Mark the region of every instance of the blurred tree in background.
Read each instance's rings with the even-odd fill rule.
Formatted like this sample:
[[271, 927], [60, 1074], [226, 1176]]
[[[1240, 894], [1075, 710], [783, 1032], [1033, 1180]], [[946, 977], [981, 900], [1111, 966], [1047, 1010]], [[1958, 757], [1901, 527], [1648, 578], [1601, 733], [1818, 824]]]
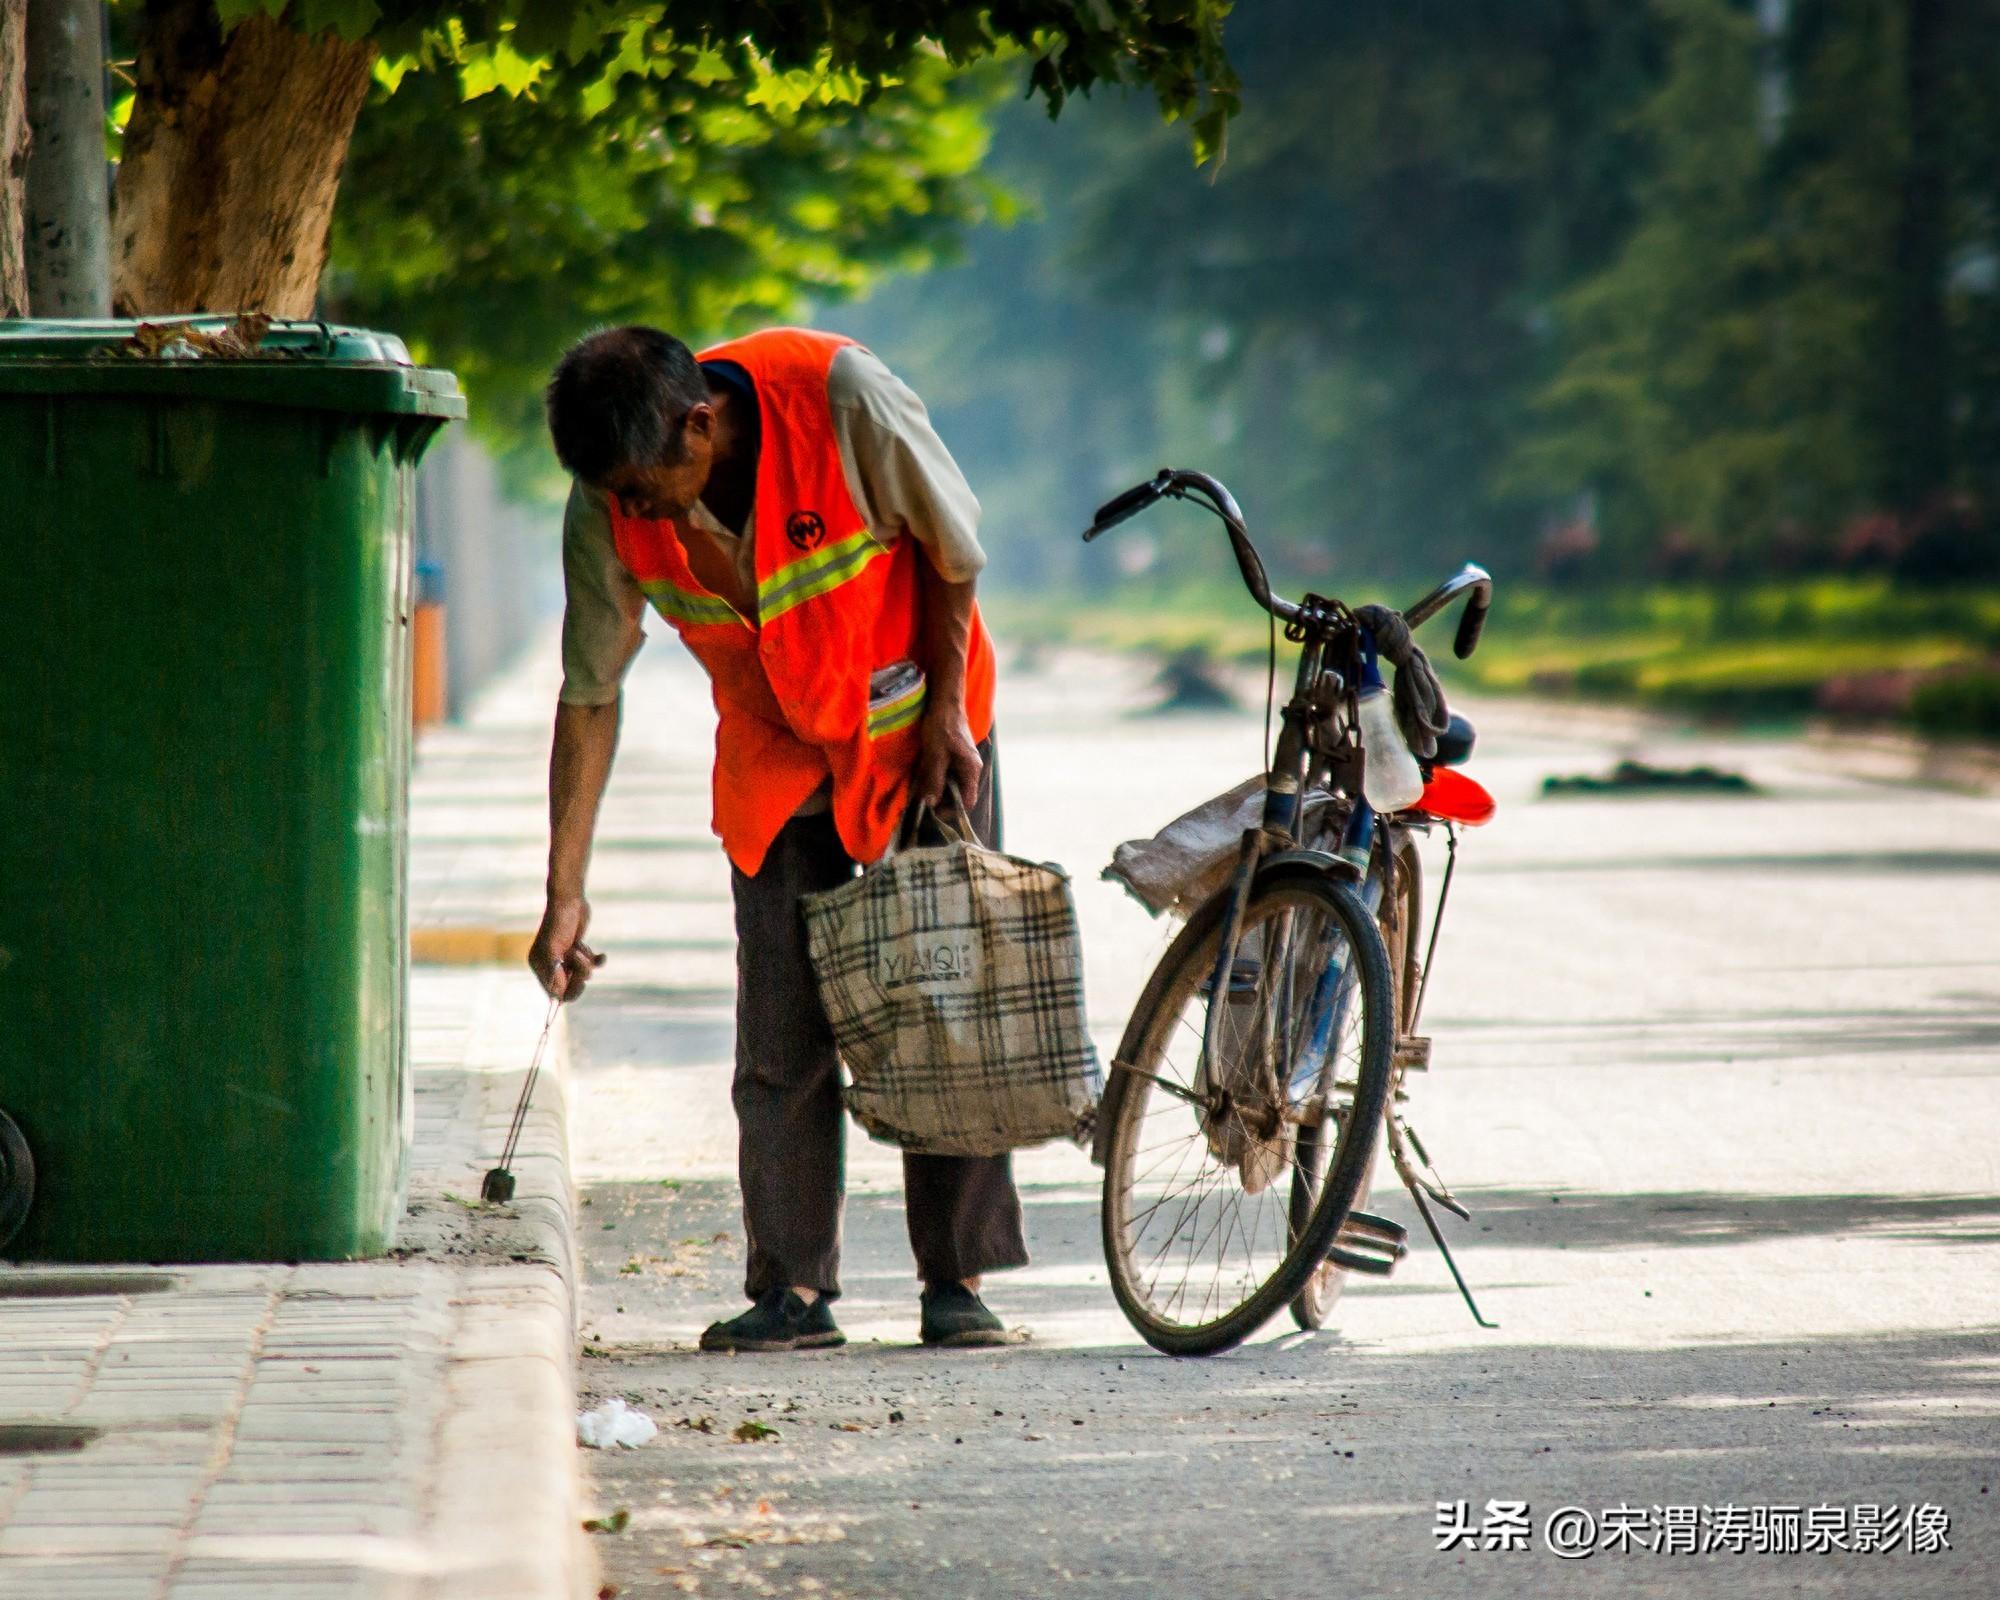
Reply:
[[[1628, 579], [1869, 565], [1933, 577], [1995, 570], [2000, 451], [2000, 111], [1989, 91], [2000, 64], [1997, 0], [1478, 0], [1448, 5], [1253, 0], [1231, 14], [1228, 47], [1246, 86], [1227, 161], [1210, 182], [1136, 105], [1096, 104], [1059, 143], [1022, 118], [1002, 116], [990, 171], [1042, 218], [1007, 238], [981, 237], [971, 266], [884, 288], [862, 306], [822, 310], [912, 372], [1018, 555], [995, 554], [998, 574], [1114, 582], [1107, 560], [1079, 561], [1067, 543], [1094, 502], [1169, 460], [1213, 469], [1237, 487], [1255, 526], [1291, 575], [1419, 579], [1469, 555], [1518, 571]], [[1226, 570], [1209, 528], [1167, 515], [1132, 541], [1162, 540], [1165, 581]]]
[[326, 310], [339, 319], [398, 328], [427, 359], [455, 368], [475, 399], [473, 422], [524, 490], [555, 471], [541, 423], [540, 389], [561, 350], [592, 326], [646, 320], [697, 337], [795, 313], [802, 295], [856, 291], [885, 268], [919, 269], [956, 243], [969, 223], [1010, 215], [1007, 196], [978, 173], [987, 145], [985, 108], [1014, 81], [1005, 70], [959, 71], [940, 54], [921, 54], [862, 110], [840, 88], [807, 75], [735, 70], [718, 57], [687, 73], [654, 44], [635, 39], [625, 71], [594, 57], [544, 70], [531, 92], [510, 96], [497, 85], [468, 99], [452, 77], [415, 74], [362, 116], [352, 145], [324, 291]]
[[1559, 301], [1561, 367], [1536, 400], [1544, 427], [1516, 453], [1517, 479], [1551, 489], [1585, 481], [1602, 492], [1602, 518], [1626, 569], [1796, 567], [1870, 557], [1939, 573], [1990, 561], [1992, 486], [1975, 377], [1987, 353], [1996, 238], [1992, 173], [1952, 159], [1953, 147], [1989, 146], [1995, 115], [1976, 64], [1994, 65], [1991, 11], [1976, 0], [1803, 0], [1749, 14], [1720, 0], [1670, 0], [1658, 9], [1670, 46], [1663, 80], [1639, 115], [1648, 164], [1635, 189], [1637, 221], [1616, 260]]
[[[1518, 571], [1622, 579], [1861, 566], [1940, 578], [1993, 570], [2000, 464], [2000, 113], [1987, 90], [2000, 66], [2000, 0], [1261, 0], [1097, 7], [1047, 0], [1016, 17], [923, 0], [874, 0], [853, 16], [780, 4], [742, 35], [724, 2], [451, 5], [123, 0], [126, 27], [212, 16], [335, 22], [370, 52], [372, 85], [345, 153], [322, 309], [399, 328], [424, 355], [463, 371], [487, 436], [512, 451], [519, 482], [546, 471], [535, 394], [561, 346], [592, 323], [650, 319], [702, 341], [762, 321], [806, 316], [863, 336], [918, 384], [990, 507], [997, 578], [1107, 588], [1150, 560], [1173, 582], [1226, 570], [1208, 528], [1170, 512], [1086, 563], [1069, 540], [1091, 504], [1168, 460], [1208, 466], [1235, 484], [1281, 569], [1297, 579], [1418, 579], [1469, 555]], [[1249, 92], [1224, 164], [1199, 171], [1159, 108], [1198, 122], [1198, 150], [1217, 142], [1239, 70]], [[1030, 60], [1028, 103], [1000, 103]]]
[[[935, 89], [944, 64], [965, 69], [1007, 54], [1026, 58], [1030, 91], [1055, 115], [1070, 96], [1103, 82], [1145, 85], [1167, 116], [1186, 123], [1199, 156], [1219, 149], [1236, 85], [1220, 39], [1229, 0], [1018, 0], [983, 8], [936, 0], [759, 0], [268, 0], [114, 0], [113, 18], [132, 91], [115, 111], [120, 147], [113, 218], [114, 306], [125, 314], [248, 309], [299, 317], [314, 310], [357, 120], [365, 112], [414, 164], [427, 160], [426, 139], [483, 140], [482, 119], [451, 119], [448, 102], [490, 98], [497, 143], [529, 173], [488, 163], [479, 175], [514, 193], [486, 203], [463, 238], [441, 194], [467, 198], [465, 183], [403, 188], [436, 236], [430, 259], [454, 262], [456, 248], [493, 248], [478, 229], [525, 191], [567, 176], [579, 207], [599, 206], [599, 237], [643, 231], [648, 205], [674, 199], [636, 177], [648, 156], [680, 185], [698, 182], [697, 160], [707, 140], [728, 151], [753, 140], [758, 121], [810, 138], [833, 127], [808, 109], [867, 119], [910, 87]], [[413, 232], [407, 225], [378, 240], [349, 238], [357, 288], [375, 249], [408, 249]], [[592, 152], [639, 186], [591, 183], [579, 159]], [[0, 223], [13, 229], [19, 173], [0, 166]], [[544, 115], [508, 118], [501, 95], [540, 107]], [[921, 166], [931, 156], [906, 126], [901, 148]], [[445, 88], [398, 104], [404, 80]], [[665, 160], [671, 143], [688, 145], [677, 163]], [[510, 241], [531, 253], [533, 233]], [[936, 156], [948, 177], [955, 155]]]

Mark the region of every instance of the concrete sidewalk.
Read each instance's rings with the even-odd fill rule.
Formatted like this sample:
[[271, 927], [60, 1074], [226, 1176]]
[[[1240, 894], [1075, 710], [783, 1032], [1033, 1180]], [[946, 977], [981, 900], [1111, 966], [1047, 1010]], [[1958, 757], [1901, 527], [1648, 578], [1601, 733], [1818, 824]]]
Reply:
[[[519, 1191], [507, 1208], [477, 1205], [482, 1174], [496, 1161], [547, 1007], [524, 969], [509, 966], [414, 968], [411, 989], [416, 1128], [408, 1209], [394, 1256], [373, 1262], [108, 1269], [0, 1268], [0, 1595], [10, 1600], [371, 1600], [421, 1596], [562, 1600], [596, 1593], [592, 1553], [581, 1530], [574, 1430], [576, 1283], [566, 1125], [566, 1041], [559, 1021], [515, 1165]], [[530, 739], [511, 723], [503, 695], [495, 708], [425, 740], [414, 784], [412, 907], [419, 928], [531, 929], [539, 911], [540, 843], [524, 820], [503, 840], [492, 831], [510, 796], [540, 793], [548, 734]]]

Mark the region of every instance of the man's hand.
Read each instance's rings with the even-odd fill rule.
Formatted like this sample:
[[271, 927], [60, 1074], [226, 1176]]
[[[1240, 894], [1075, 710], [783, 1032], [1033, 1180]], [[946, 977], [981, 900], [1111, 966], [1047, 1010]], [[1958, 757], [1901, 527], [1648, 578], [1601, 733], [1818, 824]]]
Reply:
[[980, 793], [984, 765], [970, 731], [962, 704], [936, 705], [924, 715], [921, 725], [921, 744], [913, 793], [915, 798], [936, 808], [945, 796], [948, 781], [955, 784], [966, 808], [974, 806]]
[[528, 955], [528, 963], [549, 996], [570, 1001], [578, 997], [606, 958], [582, 942], [590, 917], [589, 903], [580, 896], [550, 897], [540, 927]]

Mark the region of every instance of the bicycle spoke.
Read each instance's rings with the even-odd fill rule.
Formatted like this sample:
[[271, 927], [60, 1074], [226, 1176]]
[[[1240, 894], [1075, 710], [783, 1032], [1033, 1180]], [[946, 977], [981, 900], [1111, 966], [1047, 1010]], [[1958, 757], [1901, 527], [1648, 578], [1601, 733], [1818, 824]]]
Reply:
[[[1210, 1182], [1219, 1175], [1219, 1169], [1209, 1169], [1204, 1175], [1191, 1204], [1195, 1217], [1199, 1217], [1201, 1204], [1207, 1197]], [[1170, 1250], [1180, 1235], [1180, 1229], [1186, 1219], [1185, 1209], [1182, 1218], [1178, 1220], [1175, 1229], [1171, 1230], [1162, 1251], [1163, 1255]], [[1179, 1287], [1176, 1291], [1173, 1304], [1177, 1305], [1181, 1295], [1186, 1291], [1187, 1273], [1183, 1272]], [[1198, 1244], [1190, 1247], [1190, 1264], [1195, 1253], [1206, 1244], [1208, 1234], [1204, 1234]]]
[[1146, 1079], [1167, 1093], [1187, 1103], [1200, 1107], [1205, 1105], [1204, 1099], [1193, 1092], [1155, 1074], [1127, 1065], [1120, 1069]]

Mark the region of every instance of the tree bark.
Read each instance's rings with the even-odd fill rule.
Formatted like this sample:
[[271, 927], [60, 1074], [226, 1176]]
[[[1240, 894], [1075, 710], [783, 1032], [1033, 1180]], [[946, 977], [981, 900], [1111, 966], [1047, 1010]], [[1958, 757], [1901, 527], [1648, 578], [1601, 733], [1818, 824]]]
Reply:
[[116, 187], [113, 299], [117, 314], [262, 311], [281, 317], [311, 317], [327, 252], [332, 211], [353, 125], [368, 92], [376, 46], [327, 34], [311, 36], [261, 14], [241, 23], [224, 37], [211, 0], [147, 0], [138, 55], [136, 97]]
[[26, 180], [27, 215], [25, 249], [31, 304], [36, 317], [103, 318], [110, 313], [109, 184], [104, 127], [102, 0], [33, 0], [27, 27], [26, 96], [33, 139]]
[[25, 44], [26, 0], [0, 0], [0, 318], [27, 316], [29, 305], [24, 248], [26, 168], [30, 143], [25, 90]]

